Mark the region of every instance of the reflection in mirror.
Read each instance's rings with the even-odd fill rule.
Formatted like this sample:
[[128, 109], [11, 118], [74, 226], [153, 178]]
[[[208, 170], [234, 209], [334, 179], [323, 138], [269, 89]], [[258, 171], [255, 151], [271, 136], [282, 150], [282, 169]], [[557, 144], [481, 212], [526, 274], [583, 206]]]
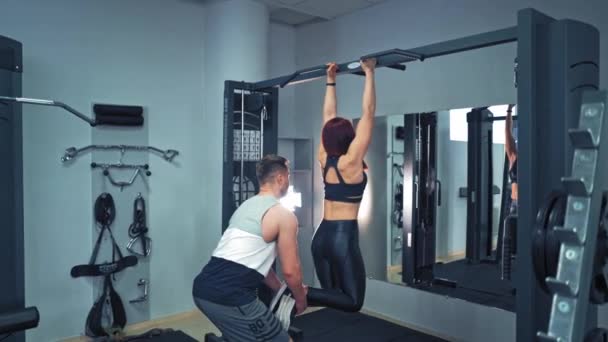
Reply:
[[386, 154], [386, 171], [387, 187], [386, 192], [388, 207], [386, 211], [388, 226], [387, 242], [388, 246], [387, 261], [388, 259], [387, 276], [387, 280], [391, 282], [401, 282], [402, 272], [403, 230], [403, 166], [404, 146], [403, 141], [404, 129], [403, 125], [404, 119], [404, 115], [394, 115], [387, 117], [387, 146], [389, 147]]
[[[373, 141], [365, 159], [370, 166], [368, 186], [360, 212], [360, 241], [368, 277], [417, 288], [509, 310], [514, 310], [514, 292], [510, 279], [514, 269], [515, 228], [503, 223], [511, 211], [511, 188], [509, 172], [517, 154], [505, 154], [505, 142], [512, 138], [506, 134], [506, 121], [507, 104], [488, 107], [456, 109], [428, 113], [386, 116], [377, 118]], [[512, 136], [515, 143], [516, 127], [513, 123]], [[517, 115], [514, 107], [513, 118]]]
[[[365, 158], [365, 162], [369, 167], [367, 171], [368, 181], [360, 206], [358, 218], [359, 224], [359, 240], [367, 277], [380, 280], [386, 280], [387, 274], [387, 246], [386, 237], [387, 217], [385, 213], [388, 205], [386, 197], [386, 160], [387, 142], [386, 138], [388, 126], [386, 117], [379, 117], [375, 120], [372, 140]], [[359, 120], [355, 120], [355, 126]]]

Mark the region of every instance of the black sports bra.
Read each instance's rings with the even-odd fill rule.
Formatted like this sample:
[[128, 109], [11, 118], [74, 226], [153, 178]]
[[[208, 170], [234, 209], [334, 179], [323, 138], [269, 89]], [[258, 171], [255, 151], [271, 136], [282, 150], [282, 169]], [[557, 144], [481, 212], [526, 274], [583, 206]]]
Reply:
[[[350, 184], [345, 182], [338, 169], [338, 164], [339, 156], [328, 156], [326, 162], [323, 174], [323, 178], [325, 187], [325, 199], [331, 201], [353, 203], [360, 203], [367, 183], [367, 176], [365, 172], [362, 173], [364, 177], [362, 183]], [[326, 180], [326, 176], [329, 168], [334, 168], [339, 181], [339, 183], [328, 183]]]
[[511, 180], [511, 183], [517, 183], [517, 160], [516, 158], [513, 164], [509, 170], [509, 176]]

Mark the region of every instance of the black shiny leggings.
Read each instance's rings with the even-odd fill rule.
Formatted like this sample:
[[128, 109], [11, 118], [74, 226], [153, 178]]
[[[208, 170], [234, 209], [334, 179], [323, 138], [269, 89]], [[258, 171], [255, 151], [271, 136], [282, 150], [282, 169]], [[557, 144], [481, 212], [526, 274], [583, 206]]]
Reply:
[[365, 276], [365, 269], [359, 246], [359, 239], [358, 224], [356, 220], [347, 220], [331, 221], [323, 220], [315, 234], [312, 243], [312, 250], [317, 276], [323, 289], [309, 287], [307, 298], [309, 306], [321, 306], [333, 308], [349, 312], [355, 312], [360, 310], [364, 301], [366, 281]]

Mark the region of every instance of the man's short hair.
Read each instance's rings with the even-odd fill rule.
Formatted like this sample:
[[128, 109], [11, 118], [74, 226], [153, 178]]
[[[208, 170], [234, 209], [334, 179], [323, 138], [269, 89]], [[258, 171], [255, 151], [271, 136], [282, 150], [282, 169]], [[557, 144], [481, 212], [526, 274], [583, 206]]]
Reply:
[[288, 161], [286, 158], [276, 155], [271, 155], [263, 156], [263, 159], [258, 162], [256, 166], [256, 174], [258, 181], [260, 185], [265, 184], [273, 180], [278, 172], [288, 172]]

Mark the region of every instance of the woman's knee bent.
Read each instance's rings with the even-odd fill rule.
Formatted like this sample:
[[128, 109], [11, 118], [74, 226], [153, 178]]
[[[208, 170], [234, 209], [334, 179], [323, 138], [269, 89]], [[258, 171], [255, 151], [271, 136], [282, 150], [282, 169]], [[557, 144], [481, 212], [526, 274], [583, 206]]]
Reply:
[[362, 309], [364, 301], [363, 298], [352, 298], [350, 302], [346, 303], [345, 304], [341, 309], [344, 311], [349, 312], [358, 312]]

